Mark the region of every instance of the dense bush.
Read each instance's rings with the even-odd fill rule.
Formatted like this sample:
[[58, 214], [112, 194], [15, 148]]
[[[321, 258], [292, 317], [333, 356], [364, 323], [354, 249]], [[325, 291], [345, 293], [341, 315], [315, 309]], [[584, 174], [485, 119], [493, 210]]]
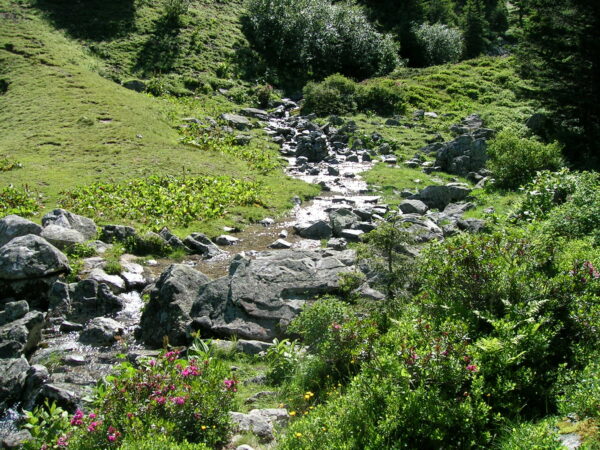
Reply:
[[398, 64], [398, 47], [389, 36], [378, 33], [359, 9], [347, 3], [333, 4], [327, 0], [250, 0], [243, 26], [244, 31], [251, 44], [265, 59], [268, 63], [284, 71], [303, 77], [322, 77], [338, 72], [359, 78], [363, 78], [389, 72]]
[[574, 414], [580, 419], [591, 418], [600, 419], [600, 364], [596, 354], [596, 359], [591, 361], [582, 371], [574, 374], [566, 379], [563, 387], [564, 391], [559, 400], [559, 410], [563, 415]]
[[561, 147], [558, 143], [544, 144], [531, 138], [520, 137], [512, 130], [508, 129], [500, 132], [488, 147], [489, 160], [488, 164], [494, 175], [498, 186], [506, 188], [516, 188], [530, 181], [535, 175], [537, 171], [546, 170], [557, 170], [562, 166]]
[[424, 53], [425, 61], [427, 65], [435, 65], [458, 61], [462, 55], [463, 49], [463, 38], [460, 31], [441, 24], [436, 24], [430, 25], [425, 23], [417, 27], [414, 31], [417, 41]]
[[303, 111], [312, 112], [320, 116], [324, 116], [332, 114], [345, 114], [372, 111], [381, 115], [390, 115], [404, 112], [406, 108], [404, 87], [398, 81], [386, 79], [375, 79], [359, 84], [339, 74], [335, 74], [328, 77], [320, 83], [308, 82], [303, 91], [304, 97]]
[[0, 218], [6, 215], [15, 214], [25, 217], [31, 216], [36, 213], [41, 207], [34, 193], [30, 191], [26, 186], [24, 189], [19, 189], [10, 185], [0, 189]]
[[596, 244], [600, 244], [600, 174], [592, 172], [571, 172], [565, 169], [559, 172], [541, 171], [534, 180], [522, 188], [525, 194], [516, 213], [516, 217], [521, 220], [532, 221], [546, 219], [544, 226], [549, 233], [572, 238], [591, 236], [595, 239]]

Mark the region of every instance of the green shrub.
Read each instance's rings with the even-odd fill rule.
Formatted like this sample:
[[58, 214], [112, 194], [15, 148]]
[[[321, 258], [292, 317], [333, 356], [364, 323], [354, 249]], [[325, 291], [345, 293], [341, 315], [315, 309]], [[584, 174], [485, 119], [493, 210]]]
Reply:
[[37, 199], [35, 194], [26, 187], [21, 190], [10, 185], [0, 189], [0, 217], [3, 217], [7, 215], [14, 214], [26, 217], [31, 216], [37, 213], [41, 207]]
[[514, 130], [502, 130], [488, 147], [489, 160], [488, 164], [494, 175], [497, 185], [504, 188], [517, 188], [532, 180], [538, 170], [558, 170], [562, 165], [561, 147], [558, 143], [544, 144], [531, 138], [525, 138], [515, 135]]
[[289, 73], [302, 77], [323, 77], [336, 72], [359, 78], [366, 78], [373, 75], [388, 73], [398, 64], [398, 48], [390, 36], [379, 34], [368, 21], [363, 12], [355, 6], [345, 3], [333, 4], [327, 0], [250, 0], [243, 23], [243, 30], [251, 44], [265, 59], [268, 63]]
[[537, 423], [520, 423], [507, 429], [500, 437], [497, 444], [497, 448], [501, 450], [521, 450], [525, 448], [533, 450], [556, 450], [565, 449], [558, 439], [558, 434], [556, 430], [552, 419], [548, 419]]
[[424, 53], [424, 57], [427, 65], [436, 65], [457, 62], [461, 57], [463, 50], [463, 40], [462, 33], [458, 30], [438, 23], [432, 25], [424, 23], [417, 27], [414, 31], [415, 36], [418, 43]]
[[385, 79], [372, 80], [361, 86], [358, 101], [360, 110], [364, 112], [368, 111], [372, 111], [380, 115], [386, 116], [404, 113], [406, 109], [405, 96], [405, 90], [400, 81]]
[[468, 350], [463, 328], [447, 325], [436, 331], [424, 320], [416, 320], [416, 311], [411, 309], [374, 345], [373, 355], [343, 393], [333, 389], [329, 391], [329, 402], [316, 408], [289, 426], [280, 448], [285, 449], [420, 448], [465, 448], [489, 442], [490, 436], [485, 429], [490, 420], [489, 411], [477, 372], [477, 367], [464, 360]]
[[597, 353], [594, 358], [590, 358], [589, 364], [581, 371], [573, 374], [565, 380], [563, 387], [564, 391], [559, 400], [559, 411], [564, 415], [574, 414], [581, 420], [588, 418], [600, 419], [600, 364]]
[[516, 219], [529, 221], [546, 220], [544, 227], [551, 234], [575, 238], [590, 236], [594, 239], [596, 244], [600, 244], [600, 174], [592, 172], [573, 172], [566, 169], [555, 173], [546, 171], [540, 172], [534, 180], [522, 188], [525, 194], [515, 214]]
[[303, 111], [312, 112], [320, 116], [325, 116], [333, 114], [350, 114], [355, 112], [357, 108], [357, 98], [356, 100], [358, 86], [355, 82], [339, 74], [335, 74], [328, 77], [320, 83], [310, 82], [306, 85], [303, 91], [304, 98]]
[[54, 401], [50, 403], [47, 398], [43, 405], [37, 406], [31, 411], [25, 411], [25, 424], [22, 426], [31, 433], [32, 439], [27, 442], [23, 447], [27, 449], [38, 449], [46, 443], [55, 444], [69, 428], [69, 423], [68, 412], [60, 407], [59, 408]]
[[399, 81], [387, 79], [376, 79], [362, 84], [358, 84], [340, 74], [335, 74], [328, 77], [320, 83], [310, 82], [306, 85], [303, 91], [304, 97], [303, 112], [312, 112], [320, 116], [325, 116], [333, 114], [351, 114], [358, 111], [363, 112], [372, 111], [381, 115], [390, 115], [405, 112], [406, 106], [404, 89]]

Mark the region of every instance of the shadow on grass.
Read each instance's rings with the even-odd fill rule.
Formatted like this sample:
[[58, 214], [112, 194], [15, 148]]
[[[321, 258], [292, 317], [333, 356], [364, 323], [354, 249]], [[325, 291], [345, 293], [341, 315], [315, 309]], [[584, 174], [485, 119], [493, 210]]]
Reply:
[[44, 12], [49, 20], [58, 28], [66, 30], [72, 37], [95, 41], [106, 40], [127, 34], [134, 26], [135, 18], [135, 7], [134, 0], [33, 0], [34, 7]]
[[135, 70], [141, 70], [145, 76], [167, 72], [172, 69], [180, 53], [184, 43], [180, 33], [181, 25], [179, 21], [168, 15], [164, 15], [155, 22], [155, 27], [137, 55]]

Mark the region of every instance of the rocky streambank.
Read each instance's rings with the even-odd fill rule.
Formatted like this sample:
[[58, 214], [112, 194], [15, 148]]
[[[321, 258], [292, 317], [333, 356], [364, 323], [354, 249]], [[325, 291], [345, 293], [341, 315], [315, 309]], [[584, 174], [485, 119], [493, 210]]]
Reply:
[[[486, 226], [482, 220], [462, 219], [463, 213], [474, 206], [469, 201], [470, 187], [460, 183], [428, 186], [418, 192], [404, 191], [398, 210], [392, 210], [368, 190], [359, 173], [371, 168], [376, 160], [389, 164], [399, 163], [387, 148], [365, 148], [359, 140], [349, 145], [356, 124], [333, 117], [323, 126], [314, 122], [314, 117], [297, 115], [297, 104], [286, 100], [272, 112], [250, 109], [221, 118], [231, 127], [243, 130], [250, 119], [257, 121], [281, 148], [281, 155], [288, 160], [287, 174], [321, 186], [324, 194], [305, 204], [298, 203], [289, 217], [277, 221], [266, 217], [261, 224], [240, 233], [228, 228], [223, 235], [212, 238], [198, 232], [181, 239], [165, 228], [158, 233], [138, 234], [134, 228], [117, 225], [98, 226], [90, 219], [58, 208], [43, 217], [40, 225], [15, 215], [0, 219], [0, 408], [9, 412], [0, 433], [11, 434], [17, 408], [30, 409], [47, 398], [71, 411], [80, 406], [98, 380], [109, 373], [121, 353], [134, 363], [140, 358], [154, 355], [165, 345], [188, 345], [197, 331], [204, 337], [237, 338], [238, 349], [253, 355], [267, 349], [274, 338], [285, 337], [288, 324], [308, 302], [323, 295], [338, 293], [340, 274], [360, 271], [355, 252], [347, 249], [348, 242], [357, 242], [389, 217], [409, 231], [419, 244], [463, 231], [478, 232]], [[451, 142], [433, 144], [420, 150], [406, 165], [422, 167], [423, 171], [446, 170], [485, 183], [485, 140], [492, 134], [475, 115], [456, 125], [459, 136]], [[108, 269], [104, 254], [117, 242], [145, 254], [167, 248], [183, 250], [188, 256], [175, 265], [146, 259], [142, 265], [134, 255], [121, 255], [117, 272]], [[97, 254], [83, 259], [76, 278], [66, 254], [85, 242]], [[375, 300], [385, 297], [366, 282], [358, 290]], [[239, 415], [238, 420], [251, 428], [258, 419]], [[435, 164], [423, 158], [434, 151], [436, 155]], [[264, 233], [257, 247], [255, 236]], [[214, 273], [212, 266], [225, 268]], [[281, 410], [273, 416], [279, 421]]]

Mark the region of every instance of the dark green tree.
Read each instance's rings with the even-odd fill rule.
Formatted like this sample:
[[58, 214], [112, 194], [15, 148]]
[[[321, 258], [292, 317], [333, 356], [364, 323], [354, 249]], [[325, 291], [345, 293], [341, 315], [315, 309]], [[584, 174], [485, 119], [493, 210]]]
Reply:
[[528, 0], [529, 14], [524, 21], [523, 36], [518, 55], [518, 60], [522, 74], [532, 80], [536, 88], [535, 94], [552, 113], [557, 133], [553, 138], [559, 137], [566, 145], [566, 156], [585, 167], [598, 166], [598, 140], [600, 136], [600, 2], [585, 0]]
[[476, 57], [484, 51], [486, 44], [486, 38], [487, 22], [485, 18], [483, 5], [481, 0], [468, 0], [463, 11], [463, 28], [465, 44], [465, 48], [464, 53], [467, 58]]

